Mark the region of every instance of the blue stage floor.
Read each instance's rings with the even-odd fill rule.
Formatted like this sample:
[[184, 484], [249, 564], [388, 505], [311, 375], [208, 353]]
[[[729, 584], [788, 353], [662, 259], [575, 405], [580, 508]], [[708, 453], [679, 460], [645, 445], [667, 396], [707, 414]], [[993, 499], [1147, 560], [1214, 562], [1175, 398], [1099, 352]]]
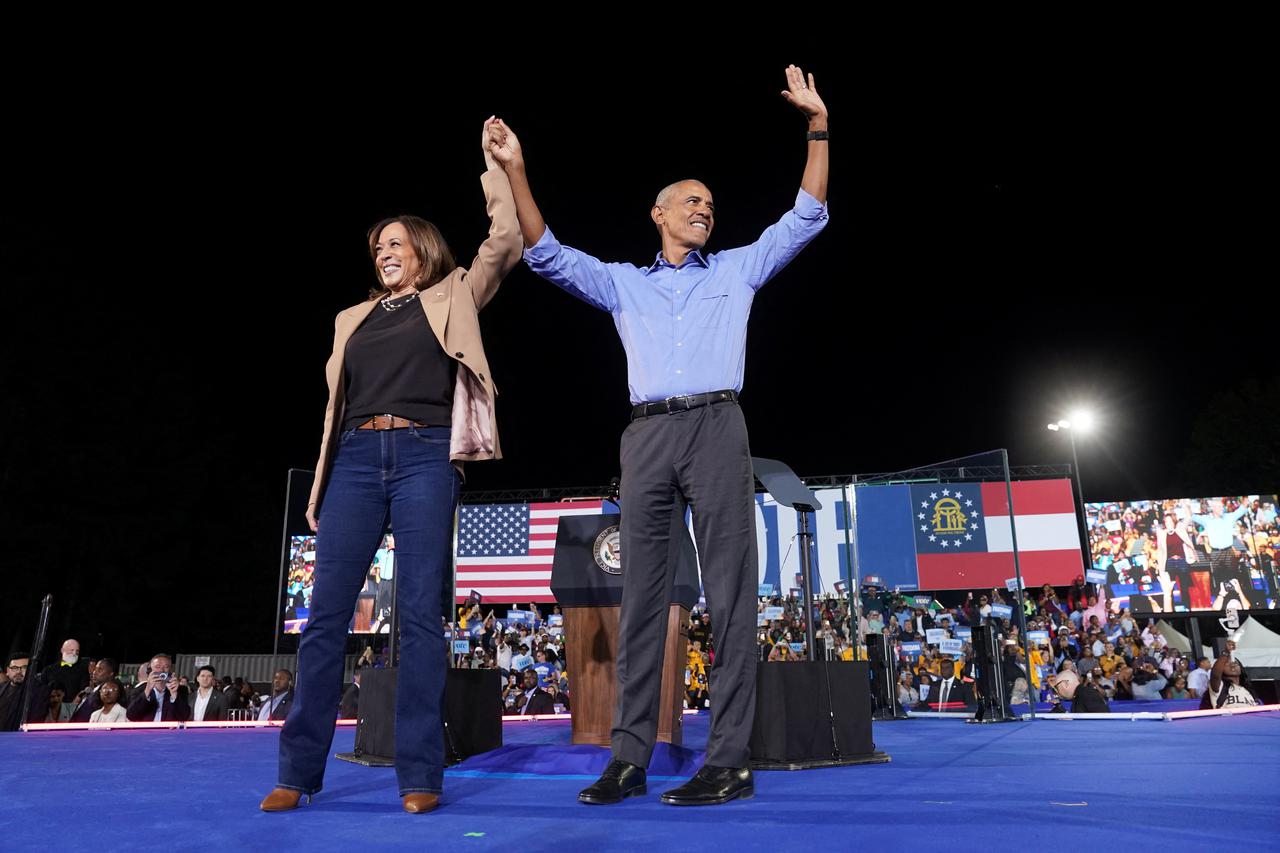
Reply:
[[[574, 796], [608, 760], [605, 749], [569, 746], [568, 722], [508, 723], [503, 748], [447, 771], [444, 802], [435, 813], [415, 817], [401, 812], [393, 771], [330, 760], [325, 791], [293, 813], [263, 814], [256, 806], [275, 781], [277, 730], [110, 731], [0, 735], [0, 850], [60, 850], [73, 840], [114, 849], [382, 850], [423, 848], [591, 853], [597, 850], [911, 850], [935, 845], [942, 850], [1280, 850], [1280, 713], [1165, 722], [1079, 721], [969, 725], [957, 720], [921, 719], [875, 724], [876, 746], [893, 756], [890, 764], [808, 771], [756, 773], [756, 798], [709, 809], [661, 806], [657, 795], [680, 782], [699, 765], [708, 722], [704, 716], [686, 718], [687, 749], [658, 748], [647, 796], [609, 807], [579, 806]], [[334, 751], [350, 750], [355, 732], [340, 728]]]

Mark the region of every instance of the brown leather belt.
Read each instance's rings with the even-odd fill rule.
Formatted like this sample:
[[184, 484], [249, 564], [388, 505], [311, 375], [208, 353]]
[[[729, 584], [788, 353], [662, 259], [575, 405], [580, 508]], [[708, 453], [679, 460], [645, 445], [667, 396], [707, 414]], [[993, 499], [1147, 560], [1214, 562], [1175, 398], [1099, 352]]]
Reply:
[[427, 425], [423, 423], [387, 414], [375, 416], [366, 422], [361, 424], [356, 428], [363, 430], [367, 429], [383, 431], [384, 430], [399, 429], [411, 427], [426, 427]]

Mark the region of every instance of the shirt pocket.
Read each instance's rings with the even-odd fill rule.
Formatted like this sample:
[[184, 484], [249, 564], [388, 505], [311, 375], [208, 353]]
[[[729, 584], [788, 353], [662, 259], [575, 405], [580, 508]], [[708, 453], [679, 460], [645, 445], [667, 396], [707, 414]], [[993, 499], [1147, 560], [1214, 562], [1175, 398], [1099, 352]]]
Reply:
[[696, 326], [700, 328], [719, 329], [727, 326], [729, 317], [729, 296], [727, 292], [700, 295], [697, 299], [695, 309]]

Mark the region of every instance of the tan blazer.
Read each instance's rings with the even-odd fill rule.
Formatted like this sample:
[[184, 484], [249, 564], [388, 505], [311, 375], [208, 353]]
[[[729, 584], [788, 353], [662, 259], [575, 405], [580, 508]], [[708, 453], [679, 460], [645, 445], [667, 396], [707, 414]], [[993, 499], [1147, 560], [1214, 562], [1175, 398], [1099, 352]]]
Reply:
[[[504, 171], [492, 168], [481, 176], [491, 223], [490, 232], [469, 269], [458, 268], [437, 283], [421, 292], [419, 301], [444, 352], [459, 363], [453, 401], [450, 458], [461, 473], [463, 462], [501, 458], [495, 415], [496, 389], [489, 372], [478, 321], [478, 312], [492, 299], [504, 277], [520, 260], [523, 246], [511, 190]], [[344, 417], [344, 360], [346, 344], [353, 333], [377, 306], [378, 300], [369, 300], [341, 311], [336, 318], [333, 350], [325, 369], [329, 390], [320, 453], [308, 506], [319, 506], [336, 451], [337, 439]]]

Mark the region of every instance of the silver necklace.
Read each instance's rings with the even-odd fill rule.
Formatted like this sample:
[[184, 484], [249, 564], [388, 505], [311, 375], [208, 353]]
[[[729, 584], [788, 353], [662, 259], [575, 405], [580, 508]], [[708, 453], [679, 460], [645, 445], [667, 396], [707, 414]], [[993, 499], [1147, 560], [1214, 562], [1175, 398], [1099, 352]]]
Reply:
[[416, 290], [407, 297], [403, 297], [401, 301], [393, 302], [390, 294], [384, 297], [380, 300], [380, 304], [383, 309], [388, 312], [394, 312], [416, 300], [420, 294]]

